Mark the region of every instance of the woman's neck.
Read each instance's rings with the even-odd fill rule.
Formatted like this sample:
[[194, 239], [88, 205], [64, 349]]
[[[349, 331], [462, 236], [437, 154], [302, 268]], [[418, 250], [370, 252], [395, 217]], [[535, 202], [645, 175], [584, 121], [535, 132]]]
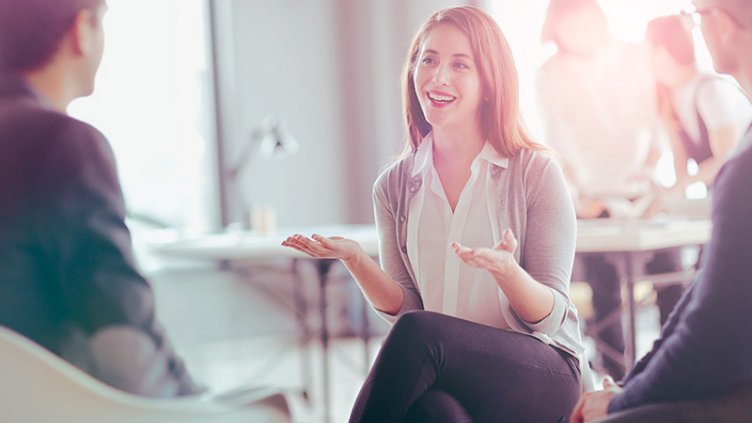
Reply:
[[434, 159], [447, 163], [452, 163], [458, 165], [469, 165], [484, 147], [485, 141], [478, 127], [471, 129], [463, 128], [462, 130], [440, 129], [434, 128], [433, 133], [433, 149]]

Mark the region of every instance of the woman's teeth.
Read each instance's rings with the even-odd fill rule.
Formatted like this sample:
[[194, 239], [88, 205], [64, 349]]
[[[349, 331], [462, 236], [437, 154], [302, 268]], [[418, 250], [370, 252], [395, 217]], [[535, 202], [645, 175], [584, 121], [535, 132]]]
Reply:
[[442, 103], [448, 103], [455, 100], [457, 98], [456, 97], [448, 95], [444, 95], [432, 93], [428, 93], [428, 96], [431, 100]]

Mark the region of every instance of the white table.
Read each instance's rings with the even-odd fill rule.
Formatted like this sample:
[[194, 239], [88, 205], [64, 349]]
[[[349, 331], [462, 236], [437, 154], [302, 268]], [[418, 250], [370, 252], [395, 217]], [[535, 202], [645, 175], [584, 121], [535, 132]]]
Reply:
[[686, 280], [693, 277], [694, 271], [687, 271], [661, 275], [644, 275], [643, 269], [646, 262], [650, 260], [655, 253], [662, 250], [703, 245], [709, 240], [712, 228], [710, 221], [699, 219], [693, 220], [676, 218], [661, 221], [655, 220], [625, 220], [609, 219], [579, 220], [576, 251], [578, 257], [594, 254], [604, 254], [609, 261], [615, 265], [620, 275], [620, 281], [626, 286], [627, 306], [624, 363], [627, 370], [634, 366], [636, 350], [636, 335], [635, 331], [636, 309], [634, 290], [636, 278], [642, 275], [651, 280]]
[[[319, 291], [320, 337], [322, 348], [322, 396], [324, 403], [324, 421], [328, 423], [331, 419], [329, 367], [329, 335], [326, 308], [327, 302], [327, 274], [334, 260], [326, 259], [314, 259], [296, 250], [281, 245], [282, 241], [289, 236], [298, 233], [309, 236], [315, 233], [325, 236], [339, 235], [357, 241], [367, 254], [374, 257], [378, 256], [378, 239], [375, 227], [368, 225], [334, 225], [332, 226], [279, 228], [274, 234], [262, 234], [241, 231], [202, 235], [160, 245], [154, 248], [154, 253], [186, 259], [208, 260], [224, 263], [235, 261], [270, 259], [290, 259], [293, 263], [293, 268], [298, 284], [300, 280], [296, 264], [297, 260], [312, 260], [316, 263]], [[365, 343], [365, 367], [370, 363], [367, 344], [368, 330], [366, 326], [363, 332]], [[306, 323], [303, 323], [306, 340], [308, 336]], [[368, 321], [365, 319], [366, 305], [364, 299], [364, 323]]]

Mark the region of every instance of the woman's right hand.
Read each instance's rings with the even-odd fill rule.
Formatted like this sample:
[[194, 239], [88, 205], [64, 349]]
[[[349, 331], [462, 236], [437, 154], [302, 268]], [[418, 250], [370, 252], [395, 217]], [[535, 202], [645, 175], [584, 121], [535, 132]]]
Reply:
[[281, 245], [295, 249], [315, 258], [323, 258], [338, 259], [344, 261], [350, 261], [357, 257], [362, 250], [361, 246], [356, 242], [350, 239], [338, 236], [328, 237], [324, 237], [320, 235], [314, 234], [310, 238], [300, 234], [296, 234], [284, 240]]

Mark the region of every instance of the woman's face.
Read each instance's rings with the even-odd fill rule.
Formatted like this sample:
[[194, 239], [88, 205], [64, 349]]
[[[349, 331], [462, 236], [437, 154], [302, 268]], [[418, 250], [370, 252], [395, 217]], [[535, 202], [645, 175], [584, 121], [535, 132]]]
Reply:
[[448, 24], [440, 24], [430, 31], [419, 51], [413, 77], [416, 94], [427, 121], [435, 128], [458, 126], [470, 124], [479, 125], [479, 110], [482, 100], [482, 88], [479, 74], [469, 40], [458, 28]]

